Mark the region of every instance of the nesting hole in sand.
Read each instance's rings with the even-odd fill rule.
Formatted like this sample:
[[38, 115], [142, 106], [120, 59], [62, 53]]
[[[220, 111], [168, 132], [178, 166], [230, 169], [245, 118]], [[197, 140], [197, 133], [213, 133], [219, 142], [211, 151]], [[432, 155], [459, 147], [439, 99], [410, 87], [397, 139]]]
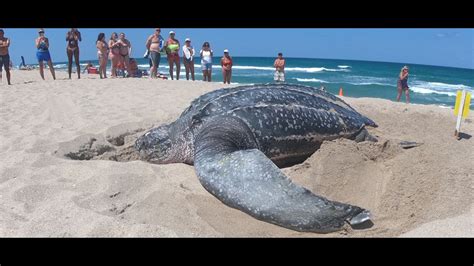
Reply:
[[94, 144], [97, 140], [98, 139], [91, 137], [89, 141], [80, 146], [79, 150], [70, 152], [65, 154], [64, 155], [64, 156], [73, 160], [90, 160], [97, 156], [99, 156], [107, 152], [113, 151], [114, 149], [113, 147], [104, 145], [94, 145]]
[[120, 162], [139, 160], [139, 155], [134, 146], [135, 140], [145, 132], [144, 127], [137, 127], [136, 123], [124, 124], [110, 128], [103, 134], [86, 134], [78, 137], [71, 141], [59, 143], [59, 149], [54, 152], [54, 154], [60, 157], [75, 160], [108, 160]]

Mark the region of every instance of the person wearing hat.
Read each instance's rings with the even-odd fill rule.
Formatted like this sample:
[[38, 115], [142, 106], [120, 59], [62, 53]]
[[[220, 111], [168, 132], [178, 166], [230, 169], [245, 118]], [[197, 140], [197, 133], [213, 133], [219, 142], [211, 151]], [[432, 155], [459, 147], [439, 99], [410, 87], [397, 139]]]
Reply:
[[43, 80], [45, 79], [44, 76], [44, 67], [43, 62], [46, 60], [54, 80], [55, 78], [55, 73], [51, 58], [49, 51], [49, 40], [46, 36], [45, 38], [45, 33], [43, 29], [40, 29], [38, 33], [39, 37], [35, 40], [35, 44], [37, 48], [37, 51], [36, 56], [38, 60], [39, 64], [39, 68], [40, 74]]
[[402, 93], [402, 91], [405, 91], [406, 99], [406, 103], [409, 103], [410, 99], [409, 92], [409, 88], [407, 83], [408, 81], [408, 74], [409, 68], [406, 66], [404, 66], [401, 70], [399, 76], [397, 84], [398, 95], [397, 96], [397, 101], [401, 101], [400, 100]]
[[225, 49], [224, 51], [224, 55], [221, 59], [221, 63], [223, 76], [223, 83], [226, 84], [230, 84], [233, 63], [232, 59], [229, 55], [229, 50]]
[[155, 78], [157, 77], [159, 65], [161, 57], [160, 51], [161, 51], [162, 44], [164, 40], [160, 33], [161, 33], [161, 29], [160, 28], [156, 28], [154, 34], [150, 35], [147, 40], [146, 43], [146, 47], [151, 57], [151, 60], [150, 78]]
[[194, 59], [195, 51], [193, 47], [192, 45], [191, 47], [191, 40], [188, 38], [185, 39], [185, 44], [182, 49], [183, 51], [183, 63], [185, 67], [186, 73], [186, 79], [189, 80], [189, 74], [191, 71], [191, 77], [193, 81], [195, 80], [194, 65]]
[[175, 63], [176, 65], [176, 79], [179, 80], [180, 67], [180, 63], [179, 52], [180, 45], [179, 41], [175, 38], [175, 34], [174, 30], [169, 32], [169, 37], [165, 44], [165, 50], [167, 54], [167, 58], [169, 65], [169, 71], [171, 79], [173, 80], [173, 67]]
[[8, 85], [11, 85], [10, 80], [10, 58], [8, 48], [10, 44], [10, 39], [5, 37], [4, 34], [4, 30], [0, 28], [0, 77], [1, 79], [2, 68], [4, 67], [5, 69]]

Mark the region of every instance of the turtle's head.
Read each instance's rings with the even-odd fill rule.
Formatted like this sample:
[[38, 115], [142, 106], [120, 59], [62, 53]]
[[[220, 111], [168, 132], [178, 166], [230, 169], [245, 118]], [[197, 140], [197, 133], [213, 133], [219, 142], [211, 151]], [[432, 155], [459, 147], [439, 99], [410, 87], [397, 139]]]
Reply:
[[135, 145], [136, 150], [140, 153], [140, 159], [154, 163], [160, 164], [173, 163], [174, 153], [172, 149], [172, 141], [169, 134], [169, 126], [165, 125], [150, 130], [136, 140]]

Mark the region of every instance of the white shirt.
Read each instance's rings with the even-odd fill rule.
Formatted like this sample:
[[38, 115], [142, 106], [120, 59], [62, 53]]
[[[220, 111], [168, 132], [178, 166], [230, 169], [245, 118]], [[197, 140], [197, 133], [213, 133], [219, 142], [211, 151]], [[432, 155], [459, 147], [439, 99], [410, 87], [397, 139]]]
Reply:
[[204, 64], [212, 63], [212, 58], [211, 56], [212, 50], [207, 51], [201, 50], [200, 53], [202, 54], [202, 58], [201, 63]]
[[[184, 55], [186, 59], [190, 60], [191, 61], [193, 60], [195, 53], [195, 51], [193, 47], [192, 46], [186, 47], [188, 46], [183, 46], [182, 49]], [[191, 56], [191, 52], [192, 50], [192, 54]]]

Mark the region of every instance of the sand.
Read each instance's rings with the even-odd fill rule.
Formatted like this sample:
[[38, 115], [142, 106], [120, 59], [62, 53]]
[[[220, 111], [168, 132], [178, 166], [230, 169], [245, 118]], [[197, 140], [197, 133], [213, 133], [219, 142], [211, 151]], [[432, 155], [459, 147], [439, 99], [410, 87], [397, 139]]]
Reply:
[[[46, 81], [41, 80], [37, 71], [12, 71], [12, 86], [0, 85], [0, 237], [231, 237], [235, 236], [278, 237], [449, 237], [453, 236], [473, 237], [473, 217], [474, 127], [472, 111], [462, 126], [463, 139], [457, 140], [453, 137], [455, 118], [451, 109], [444, 109], [436, 106], [410, 105], [380, 99], [343, 97], [349, 104], [378, 123], [379, 127], [369, 131], [379, 139], [378, 143], [358, 143], [348, 140], [325, 141], [320, 149], [303, 163], [282, 170], [296, 182], [325, 197], [361, 206], [372, 211], [374, 226], [363, 229], [353, 229], [347, 226], [342, 231], [328, 234], [301, 233], [259, 221], [235, 209], [229, 208], [202, 188], [192, 167], [184, 164], [155, 165], [137, 160], [130, 146], [138, 135], [153, 126], [174, 121], [194, 98], [206, 92], [226, 86], [216, 83], [138, 79], [111, 79], [101, 80], [95, 75], [84, 75], [81, 80], [67, 80], [65, 72], [58, 72], [56, 82], [46, 71]], [[405, 150], [398, 144], [402, 141], [416, 141], [422, 145]]]

